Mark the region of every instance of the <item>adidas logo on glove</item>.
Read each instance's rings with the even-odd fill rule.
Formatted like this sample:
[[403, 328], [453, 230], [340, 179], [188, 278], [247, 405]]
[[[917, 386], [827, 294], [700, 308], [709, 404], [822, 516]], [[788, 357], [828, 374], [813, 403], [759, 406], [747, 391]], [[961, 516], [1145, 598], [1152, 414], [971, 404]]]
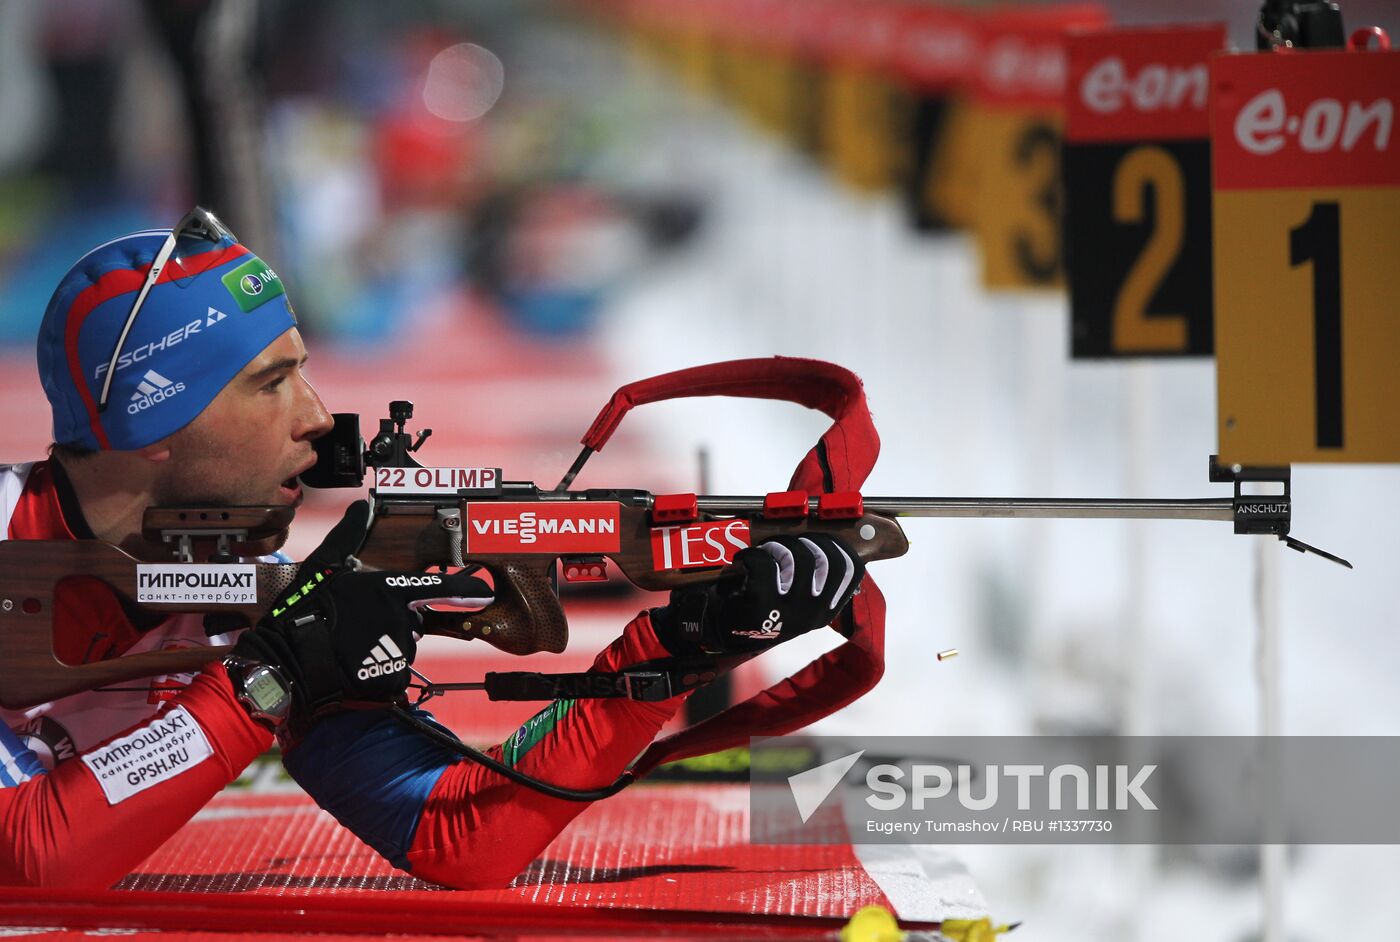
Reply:
[[772, 639], [780, 637], [782, 629], [781, 611], [773, 609], [763, 623], [761, 629], [755, 630], [734, 630], [734, 635], [763, 640]]
[[356, 673], [360, 681], [391, 674], [407, 669], [407, 662], [402, 653], [389, 636], [386, 634], [381, 636], [371, 652], [362, 662], [364, 666]]
[[422, 576], [399, 576], [386, 578], [386, 585], [398, 587], [412, 587], [436, 585], [442, 584], [442, 577], [435, 575], [426, 575]]

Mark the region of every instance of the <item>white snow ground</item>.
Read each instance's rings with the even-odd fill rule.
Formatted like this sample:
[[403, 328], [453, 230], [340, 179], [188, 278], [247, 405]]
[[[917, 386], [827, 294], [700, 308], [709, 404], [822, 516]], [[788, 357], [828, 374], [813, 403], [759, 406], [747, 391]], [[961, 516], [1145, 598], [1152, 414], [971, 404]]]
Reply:
[[[652, 272], [613, 306], [604, 326], [620, 375], [641, 376], [712, 360], [780, 353], [835, 360], [862, 375], [883, 442], [882, 458], [864, 491], [867, 495], [1204, 497], [1230, 494], [1206, 479], [1206, 458], [1215, 448], [1214, 377], [1211, 361], [1087, 364], [1067, 360], [1067, 301], [1060, 295], [994, 296], [979, 288], [974, 248], [966, 237], [918, 238], [907, 229], [894, 199], [864, 199], [845, 193], [813, 166], [679, 88], [663, 73], [629, 63], [636, 130], [612, 172], [631, 183], [686, 184], [709, 199], [708, 227], [700, 246]], [[889, 601], [887, 674], [875, 692], [820, 725], [822, 732], [943, 735], [1111, 732], [1239, 736], [1258, 728], [1254, 592], [1259, 538], [1235, 536], [1224, 522], [1175, 522], [923, 520], [907, 523], [912, 552], [872, 568]], [[1281, 731], [1288, 734], [1400, 735], [1400, 693], [1393, 679], [1397, 640], [1400, 468], [1333, 465], [1294, 468], [1294, 535], [1353, 560], [1355, 572], [1268, 543], [1277, 560], [1281, 622]], [[956, 848], [999, 918], [1026, 920], [1025, 939], [1232, 942], [1258, 937], [1260, 902], [1252, 848], [978, 847]], [[827, 421], [798, 407], [728, 399], [649, 405], [632, 416], [682, 456], [709, 448], [714, 493], [758, 493], [778, 489]], [[1305, 847], [1291, 850], [1284, 908], [1290, 939], [1332, 939], [1340, 922], [1350, 938], [1392, 938], [1398, 911], [1390, 884], [1400, 865], [1397, 847]], [[815, 637], [776, 653], [793, 670], [831, 642]], [[951, 646], [962, 656], [940, 664], [934, 654]]]

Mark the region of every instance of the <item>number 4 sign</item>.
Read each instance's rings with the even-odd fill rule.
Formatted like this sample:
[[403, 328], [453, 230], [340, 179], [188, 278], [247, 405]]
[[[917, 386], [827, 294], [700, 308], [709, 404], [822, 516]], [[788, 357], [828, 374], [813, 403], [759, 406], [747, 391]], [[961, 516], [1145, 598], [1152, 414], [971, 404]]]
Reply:
[[1396, 141], [1396, 107], [1400, 102], [1400, 52], [1309, 51], [1219, 56], [1213, 63], [1214, 282], [1219, 451], [1222, 462], [1255, 465], [1337, 461], [1400, 462], [1400, 141]]

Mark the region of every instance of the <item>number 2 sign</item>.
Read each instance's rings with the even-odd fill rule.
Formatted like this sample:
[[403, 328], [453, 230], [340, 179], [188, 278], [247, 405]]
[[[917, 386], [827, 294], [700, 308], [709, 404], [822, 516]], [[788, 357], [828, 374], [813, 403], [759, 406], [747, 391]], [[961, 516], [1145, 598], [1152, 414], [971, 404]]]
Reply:
[[1400, 52], [1309, 51], [1219, 56], [1213, 63], [1214, 288], [1219, 449], [1222, 462], [1258, 465], [1297, 462], [1400, 462], [1400, 142], [1395, 125], [1400, 96]]
[[1064, 230], [1072, 322], [1072, 356], [1094, 357], [1210, 355], [1212, 349], [1210, 122], [1208, 112], [1210, 58], [1225, 47], [1225, 26], [1216, 24], [1107, 30], [1074, 35], [1068, 40], [1069, 80], [1066, 90], [1067, 117], [1063, 166], [1066, 200]]

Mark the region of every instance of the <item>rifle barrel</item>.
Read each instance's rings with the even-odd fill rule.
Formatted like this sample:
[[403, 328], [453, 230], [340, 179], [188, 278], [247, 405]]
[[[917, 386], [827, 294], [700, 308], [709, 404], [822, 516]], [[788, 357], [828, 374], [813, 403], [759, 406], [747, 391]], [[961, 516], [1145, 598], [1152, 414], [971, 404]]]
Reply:
[[[863, 503], [866, 512], [895, 517], [1006, 518], [1166, 519], [1232, 521], [1234, 517], [1233, 501], [1228, 498], [1187, 499], [1015, 498], [874, 497], [865, 497]], [[700, 510], [713, 513], [754, 513], [763, 510], [764, 498], [737, 496], [700, 496], [697, 501]], [[811, 498], [810, 505], [813, 512], [817, 509], [817, 498]]]

